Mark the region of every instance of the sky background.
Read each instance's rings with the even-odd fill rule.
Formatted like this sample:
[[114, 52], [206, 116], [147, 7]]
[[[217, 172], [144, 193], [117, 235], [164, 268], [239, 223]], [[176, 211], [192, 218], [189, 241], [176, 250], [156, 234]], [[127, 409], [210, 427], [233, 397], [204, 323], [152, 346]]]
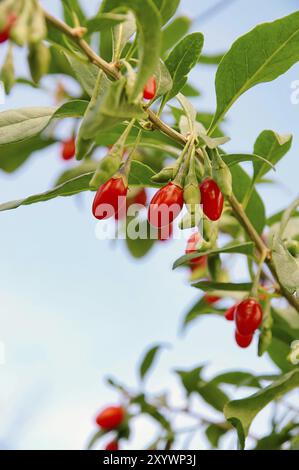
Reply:
[[[96, 224], [90, 213], [92, 194], [58, 199], [2, 213], [0, 217], [0, 340], [5, 346], [5, 363], [0, 366], [0, 447], [19, 449], [84, 449], [89, 436], [95, 430], [93, 416], [103, 405], [117, 402], [117, 395], [104, 384], [104, 376], [113, 375], [133, 388], [137, 386], [136, 365], [145, 348], [158, 341], [173, 344], [161, 356], [158, 366], [148, 379], [147, 386], [152, 392], [170, 390], [175, 405], [183, 399], [176, 377], [170, 372], [175, 368], [190, 368], [199, 364], [207, 363], [206, 378], [223, 369], [239, 369], [270, 373], [275, 370], [266, 357], [256, 358], [256, 344], [243, 351], [235, 345], [231, 325], [215, 317], [205, 318], [195, 323], [182, 337], [178, 333], [184, 313], [199, 297], [199, 293], [188, 285], [186, 270], [171, 271], [172, 262], [183, 253], [186, 243], [182, 240], [157, 245], [148, 257], [138, 262], [130, 257], [122, 242], [98, 241], [95, 236]], [[286, 158], [277, 165], [277, 187], [262, 187], [260, 192], [265, 200], [268, 214], [272, 214], [292, 201], [298, 192], [299, 105], [292, 105], [290, 99], [292, 81], [299, 79], [299, 64], [272, 83], [258, 86], [241, 97], [228, 114], [225, 130], [232, 140], [225, 148], [234, 152], [251, 152], [256, 136], [264, 129], [272, 129], [282, 134], [294, 133], [293, 148]], [[205, 54], [225, 51], [235, 39], [259, 23], [273, 20], [296, 10], [296, 0], [247, 1], [237, 0], [208, 20], [195, 22], [193, 29], [205, 33]], [[13, 175], [0, 174], [0, 202], [15, 199], [48, 189], [67, 165], [59, 159], [59, 144], [35, 155]], [[214, 67], [199, 66], [191, 75], [191, 82], [203, 91], [198, 105], [202, 111], [213, 111], [215, 107]], [[29, 106], [53, 105], [53, 100], [47, 93], [19, 85], [13, 91], [0, 110]], [[151, 420], [143, 419], [135, 423], [130, 448], [140, 448], [151, 440], [153, 428]], [[216, 1], [181, 0], [180, 12], [195, 19]], [[28, 74], [23, 51], [17, 50], [17, 66], [22, 75]], [[61, 12], [59, 0], [46, 1], [42, 4], [57, 16]], [[263, 432], [268, 410], [262, 412], [256, 423], [257, 433]], [[235, 272], [239, 279], [244, 275], [241, 264], [232, 260]], [[207, 445], [199, 434], [193, 442], [195, 448]], [[94, 14], [99, 1], [89, 0], [88, 11]], [[54, 89], [55, 83], [52, 77], [42, 82], [47, 89]], [[60, 127], [61, 136], [67, 135], [71, 124], [67, 122]], [[199, 401], [197, 405], [206, 416], [212, 411]], [[0, 45], [0, 61], [4, 57], [6, 46]]]

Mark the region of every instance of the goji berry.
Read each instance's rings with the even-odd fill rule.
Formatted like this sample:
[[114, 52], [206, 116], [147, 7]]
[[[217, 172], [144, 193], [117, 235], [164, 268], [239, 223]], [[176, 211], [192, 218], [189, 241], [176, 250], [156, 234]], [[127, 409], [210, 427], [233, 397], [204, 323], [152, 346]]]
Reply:
[[221, 216], [223, 208], [224, 201], [224, 197], [217, 184], [212, 178], [206, 178], [200, 185], [201, 198], [201, 202], [203, 206], [203, 212], [210, 220], [214, 221], [218, 220]]
[[123, 421], [125, 416], [125, 411], [123, 407], [119, 406], [109, 406], [103, 410], [97, 415], [96, 419], [96, 423], [102, 428], [106, 430], [111, 430], [119, 427]]
[[128, 189], [127, 185], [122, 177], [115, 178], [111, 178], [99, 188], [94, 199], [93, 203], [92, 210], [94, 217], [100, 220], [106, 219], [111, 217], [118, 213], [126, 202], [126, 197]]
[[178, 216], [182, 209], [184, 203], [183, 194], [183, 189], [179, 186], [171, 182], [165, 186], [160, 189], [154, 196], [151, 201], [149, 207], [148, 215], [148, 219], [149, 223], [158, 228], [172, 223], [174, 219]]

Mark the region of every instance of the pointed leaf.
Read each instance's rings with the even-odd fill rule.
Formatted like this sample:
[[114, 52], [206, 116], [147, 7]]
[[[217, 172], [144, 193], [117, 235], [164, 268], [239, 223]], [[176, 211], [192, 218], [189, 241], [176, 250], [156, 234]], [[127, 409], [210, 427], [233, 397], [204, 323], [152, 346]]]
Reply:
[[272, 22], [262, 24], [257, 26], [251, 31], [238, 39], [224, 56], [219, 65], [216, 76], [217, 110], [211, 126], [210, 131], [213, 129], [233, 104], [242, 94], [255, 85], [259, 83], [272, 81], [285, 72], [294, 64], [299, 60], [299, 51], [297, 46], [299, 35], [299, 11]]
[[229, 420], [237, 430], [241, 447], [245, 448], [245, 440], [252, 422], [256, 415], [266, 406], [274, 400], [279, 398], [294, 389], [299, 387], [299, 370], [298, 368], [287, 374], [283, 375], [269, 386], [253, 395], [243, 399], [231, 401], [224, 406], [224, 414], [227, 420]]

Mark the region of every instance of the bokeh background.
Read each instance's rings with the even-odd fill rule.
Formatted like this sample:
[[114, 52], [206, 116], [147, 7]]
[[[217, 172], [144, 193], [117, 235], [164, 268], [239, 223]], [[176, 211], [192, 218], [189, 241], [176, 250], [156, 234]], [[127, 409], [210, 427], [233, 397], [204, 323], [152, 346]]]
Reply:
[[[85, 194], [74, 197], [57, 199], [0, 214], [0, 339], [5, 349], [5, 361], [0, 366], [0, 448], [27, 449], [83, 449], [94, 428], [94, 415], [104, 404], [117, 402], [117, 394], [104, 384], [104, 377], [111, 375], [133, 388], [138, 386], [136, 366], [145, 348], [156, 342], [167, 342], [173, 346], [161, 355], [159, 363], [147, 382], [147, 389], [154, 391], [169, 390], [174, 404], [180, 403], [183, 396], [177, 380], [171, 372], [173, 368], [188, 368], [203, 363], [207, 364], [206, 377], [220, 370], [237, 368], [257, 372], [274, 372], [275, 368], [266, 357], [256, 358], [256, 344], [243, 351], [236, 347], [231, 326], [219, 319], [211, 317], [196, 322], [182, 337], [178, 334], [184, 311], [198, 298], [199, 293], [188, 285], [186, 270], [171, 271], [172, 262], [184, 251], [184, 239], [158, 245], [147, 257], [139, 262], [130, 257], [122, 242], [100, 241], [95, 238], [96, 224], [90, 213], [92, 194]], [[286, 206], [298, 193], [299, 106], [291, 104], [291, 83], [299, 78], [299, 64], [272, 83], [258, 86], [241, 97], [229, 113], [224, 130], [233, 139], [226, 148], [235, 152], [251, 152], [256, 135], [265, 129], [273, 129], [280, 133], [294, 133], [292, 152], [277, 166], [277, 174], [271, 175], [279, 184], [260, 188], [269, 215]], [[205, 34], [205, 53], [213, 54], [226, 50], [236, 38], [261, 22], [270, 21], [295, 11], [298, 7], [296, 0], [248, 0], [227, 1], [224, 9], [216, 8], [212, 16], [200, 16], [218, 1], [181, 0], [180, 12], [195, 20], [193, 28]], [[0, 202], [15, 199], [48, 189], [67, 166], [59, 157], [59, 144], [36, 154], [20, 170], [10, 176], [0, 172]], [[53, 105], [53, 97], [47, 92], [55, 90], [56, 77], [43, 80], [44, 92], [20, 85], [16, 87], [0, 110], [37, 105]], [[198, 103], [201, 110], [212, 111], [215, 106], [214, 79], [215, 67], [199, 66], [191, 75], [191, 82], [203, 91]], [[127, 448], [143, 448], [151, 439], [154, 428], [150, 419], [142, 418], [135, 421], [133, 436]], [[262, 434], [267, 428], [267, 419], [272, 411], [264, 410], [255, 421], [255, 434]], [[56, 15], [61, 15], [61, 2], [57, 0], [43, 0], [43, 5]], [[28, 73], [23, 51], [17, 50], [17, 69], [23, 77]], [[206, 441], [199, 431], [192, 442], [193, 448], [205, 448]], [[91, 15], [96, 12], [99, 0], [84, 1], [84, 7]], [[240, 280], [244, 275], [242, 264], [233, 260], [235, 273]], [[68, 136], [71, 124], [66, 122], [58, 127], [62, 137]], [[197, 406], [207, 416], [213, 416], [213, 412], [199, 400]], [[64, 84], [76, 91], [76, 84], [65, 79]], [[6, 45], [0, 45], [0, 60], [5, 56]]]

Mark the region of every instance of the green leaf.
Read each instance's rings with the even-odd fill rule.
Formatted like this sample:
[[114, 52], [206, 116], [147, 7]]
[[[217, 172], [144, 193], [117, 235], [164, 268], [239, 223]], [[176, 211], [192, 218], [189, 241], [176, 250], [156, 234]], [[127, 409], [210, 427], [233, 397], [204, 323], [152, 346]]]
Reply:
[[[110, 82], [102, 70], [101, 70], [97, 72], [98, 74], [93, 89], [90, 102], [89, 103], [85, 113], [78, 132], [76, 144], [76, 156], [77, 160], [81, 160], [88, 154], [94, 143], [91, 137], [97, 130], [93, 129], [97, 126], [99, 119], [100, 123], [103, 118], [101, 114], [101, 106], [108, 89]], [[105, 125], [108, 126], [108, 119]]]
[[182, 88], [181, 93], [188, 97], [197, 97], [201, 94], [199, 90], [194, 87], [194, 86], [189, 83], [185, 83], [187, 84]]
[[156, 6], [160, 13], [162, 20], [162, 24], [164, 24], [170, 19], [171, 19], [177, 10], [180, 2], [180, 0], [153, 0]]
[[[136, 259], [140, 259], [146, 256], [153, 247], [155, 243], [155, 240], [151, 238], [147, 238], [143, 239], [141, 238], [133, 239], [130, 237], [126, 237], [126, 245], [131, 255]], [[146, 220], [140, 222], [140, 224], [144, 224], [144, 225], [148, 226], [148, 224]], [[143, 230], [141, 226], [140, 230]]]
[[254, 166], [259, 164], [263, 166], [264, 164], [266, 169], [270, 169], [270, 168], [274, 169], [272, 163], [262, 156], [261, 156], [257, 154], [225, 154], [221, 156], [223, 157], [222, 158], [229, 167], [241, 162], [250, 161], [252, 162]]
[[231, 401], [224, 406], [224, 414], [226, 418], [237, 430], [241, 447], [245, 448], [245, 440], [252, 422], [255, 417], [265, 406], [289, 392], [295, 388], [299, 387], [299, 370], [298, 368], [287, 374], [280, 376], [282, 377], [264, 389], [247, 398]]
[[130, 98], [133, 102], [142, 90], [149, 77], [154, 74], [157, 67], [160, 55], [161, 43], [161, 16], [155, 4], [150, 0], [143, 0], [141, 3], [140, 0], [106, 0], [102, 3], [101, 10], [102, 13], [113, 11], [120, 11], [129, 9], [133, 12], [136, 20], [138, 32], [139, 62], [138, 72], [134, 88], [131, 94]]
[[142, 381], [145, 377], [147, 375], [154, 363], [156, 359], [158, 354], [165, 345], [161, 344], [159, 344], [150, 348], [146, 353], [141, 362], [139, 369], [139, 375]]
[[299, 60], [298, 40], [299, 36], [299, 11], [272, 22], [259, 25], [236, 41], [225, 55], [219, 65], [216, 76], [216, 81], [217, 109], [210, 130], [212, 130], [233, 104], [242, 94], [255, 85], [264, 82], [272, 81], [285, 72], [294, 64]]
[[169, 54], [165, 62], [173, 80], [173, 84], [172, 88], [165, 98], [165, 102], [169, 100], [179, 93], [187, 81], [189, 73], [196, 64], [197, 63], [202, 50], [204, 39], [203, 35], [200, 33], [192, 33], [181, 40]]
[[73, 14], [75, 14], [80, 23], [80, 25], [85, 26], [85, 20], [86, 18], [84, 13], [81, 7], [79, 0], [62, 0], [64, 13], [64, 18], [67, 23], [72, 26], [76, 26], [74, 22]]
[[[255, 188], [252, 188], [252, 192], [246, 207], [245, 211], [249, 219], [255, 228], [259, 232], [257, 233], [262, 233], [266, 223], [265, 210], [264, 204], [261, 198]], [[233, 182], [233, 191], [239, 202], [242, 203], [248, 191], [252, 186], [251, 179], [245, 171], [238, 165], [234, 165], [234, 166], [230, 168], [232, 174]]]
[[155, 172], [147, 165], [139, 161], [132, 160], [131, 169], [129, 177], [129, 185], [135, 186], [150, 187], [160, 187], [160, 185], [153, 183], [151, 179], [153, 175], [154, 177]]
[[135, 18], [132, 12], [128, 12], [125, 21], [115, 26], [112, 31], [113, 37], [113, 61], [120, 61], [123, 50], [130, 39], [136, 32], [136, 25]]
[[107, 431], [100, 429], [95, 432], [88, 443], [87, 448], [89, 450], [105, 435]]
[[[18, 208], [20, 206], [33, 204], [39, 202], [46, 201], [61, 196], [70, 196], [82, 192], [91, 190], [89, 184], [94, 172], [94, 171], [80, 175], [48, 191], [22, 199], [8, 202], [0, 205], [0, 211], [4, 211]], [[155, 174], [153, 170], [146, 165], [134, 160], [131, 166], [131, 170], [129, 178], [129, 185], [134, 186], [147, 186], [156, 187], [151, 181], [151, 177]]]
[[211, 382], [208, 382], [202, 379], [201, 374], [203, 367], [198, 367], [189, 371], [183, 370], [177, 370], [175, 371], [179, 376], [186, 391], [188, 396], [192, 393], [198, 393], [202, 397], [204, 401], [217, 410], [222, 412], [224, 405], [228, 402], [228, 398], [226, 394], [216, 385]]
[[94, 17], [87, 20], [86, 25], [87, 28], [89, 33], [99, 32], [101, 31], [108, 30], [121, 23], [126, 19], [126, 15], [111, 13], [100, 13]]
[[259, 378], [250, 373], [241, 371], [229, 371], [231, 372], [226, 372], [218, 375], [212, 379], [212, 382], [216, 384], [226, 384], [233, 385], [239, 387], [245, 387], [260, 388], [261, 386]]
[[137, 404], [141, 407], [140, 408], [141, 412], [147, 414], [157, 421], [157, 422], [161, 424], [164, 429], [169, 433], [171, 434], [172, 432], [171, 424], [169, 422], [162, 413], [160, 413], [158, 409], [147, 401], [144, 395], [145, 394], [141, 394], [137, 396], [132, 400], [132, 403]]
[[29, 139], [43, 131], [52, 120], [65, 118], [68, 117], [80, 117], [84, 114], [87, 104], [87, 102], [79, 100], [74, 100], [64, 104], [60, 107], [39, 107], [15, 109], [4, 111], [0, 113], [0, 146], [6, 144], [13, 143]]
[[176, 18], [163, 29], [162, 34], [162, 51], [163, 53], [167, 51], [171, 48], [187, 34], [189, 30], [191, 25], [191, 21], [188, 17], [184, 16], [180, 16]]
[[278, 277], [279, 282], [293, 295], [299, 296], [299, 266], [298, 262], [289, 252], [279, 237], [275, 237], [272, 248], [272, 258]]
[[18, 169], [33, 153], [43, 149], [55, 143], [55, 140], [48, 138], [39, 136], [35, 136], [28, 140], [20, 142], [5, 144], [0, 147], [0, 168], [7, 173], [11, 173]]
[[[279, 161], [289, 150], [291, 146], [292, 142], [292, 135], [288, 134], [283, 136], [278, 134], [273, 131], [269, 130], [265, 130], [260, 134], [255, 143], [254, 148], [254, 153], [259, 155], [264, 158], [272, 164], [276, 165]], [[268, 172], [269, 168], [266, 162], [256, 161], [254, 164], [254, 181], [258, 181]]]
[[99, 70], [97, 66], [83, 59], [84, 58], [80, 59], [80, 56], [72, 53], [66, 50], [62, 50], [69, 63], [74, 73], [74, 75], [79, 82], [83, 89], [88, 95], [88, 96], [92, 96]]
[[98, 162], [94, 160], [92, 160], [87, 159], [84, 161], [79, 165], [66, 170], [59, 176], [54, 185], [54, 187], [58, 186], [70, 180], [79, 176], [81, 176], [87, 173], [90, 173], [97, 170]]
[[156, 86], [157, 88], [156, 97], [162, 96], [168, 92], [172, 87], [173, 81], [172, 83], [172, 78], [164, 62], [160, 59], [158, 68], [155, 73], [154, 75], [156, 79]]
[[217, 314], [218, 315], [223, 316], [225, 312], [225, 310], [217, 308], [215, 305], [209, 304], [205, 302], [204, 298], [200, 298], [200, 300], [195, 303], [192, 307], [186, 314], [182, 325], [182, 331], [184, 331], [187, 325], [188, 325], [199, 317], [203, 316], [204, 315], [213, 315]]
[[226, 423], [222, 423], [218, 424], [217, 423], [213, 423], [208, 426], [205, 431], [206, 436], [213, 448], [217, 448], [219, 444], [221, 437], [225, 435], [230, 429], [228, 428]]
[[242, 254], [248, 256], [252, 256], [253, 252], [254, 246], [252, 242], [245, 242], [240, 243], [230, 243], [220, 248], [215, 249], [203, 252], [204, 251], [197, 251], [193, 253], [188, 254], [181, 257], [176, 260], [172, 268], [175, 269], [180, 266], [187, 264], [193, 259], [199, 257], [208, 255], [224, 253], [231, 253]]
[[94, 139], [99, 130], [102, 132], [111, 128], [121, 121], [134, 118], [145, 118], [146, 115], [142, 107], [141, 103], [129, 103], [126, 92], [126, 79], [124, 78], [114, 82], [111, 82], [107, 79], [102, 71], [100, 71], [96, 86], [91, 101], [80, 128], [80, 134], [85, 140]]
[[252, 283], [225, 283], [209, 281], [198, 281], [200, 282], [196, 282], [191, 286], [202, 290], [205, 292], [217, 291], [232, 292], [245, 292], [245, 293], [250, 291], [252, 287]]

